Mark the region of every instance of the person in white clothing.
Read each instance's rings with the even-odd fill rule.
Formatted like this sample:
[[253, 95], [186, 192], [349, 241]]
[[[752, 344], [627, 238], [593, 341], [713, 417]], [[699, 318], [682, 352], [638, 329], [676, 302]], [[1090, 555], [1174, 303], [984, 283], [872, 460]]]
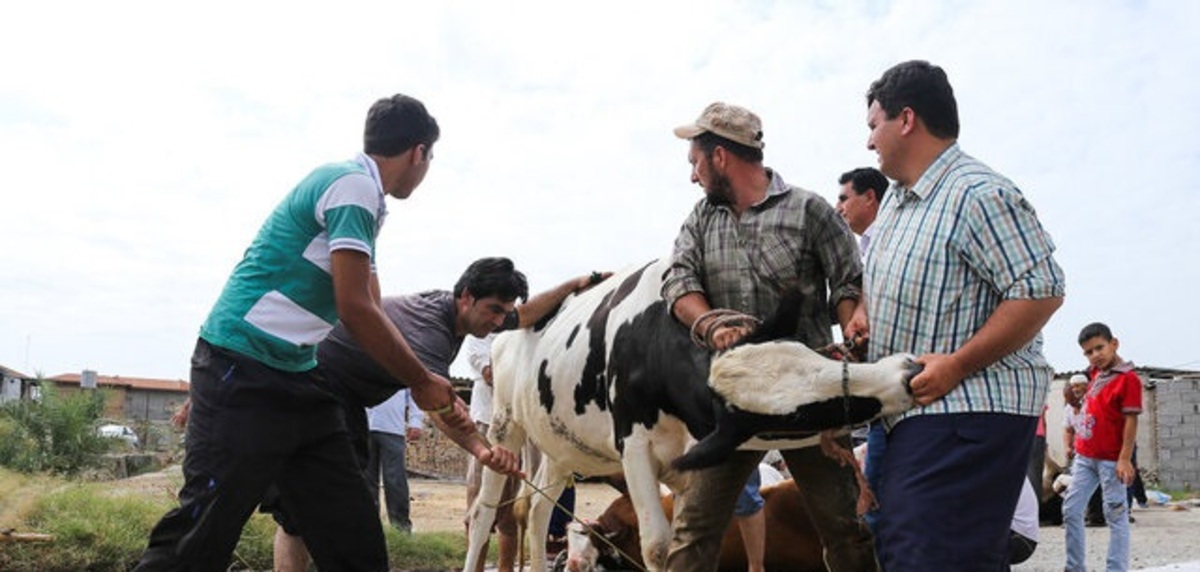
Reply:
[[1067, 389], [1064, 393], [1065, 400], [1063, 422], [1063, 438], [1067, 459], [1068, 468], [1075, 457], [1074, 445], [1076, 432], [1084, 418], [1082, 408], [1089, 382], [1088, 378], [1082, 374], [1074, 374], [1069, 380]]
[[1039, 537], [1039, 520], [1037, 496], [1031, 483], [1026, 479], [1020, 495], [1011, 525], [1009, 564], [1017, 564], [1025, 561], [1035, 552]]
[[412, 524], [410, 516], [409, 491], [405, 458], [408, 441], [420, 440], [424, 430], [424, 414], [416, 405], [409, 390], [400, 390], [387, 400], [375, 407], [367, 408], [369, 432], [368, 459], [365, 472], [369, 488], [373, 493], [372, 498], [378, 502], [380, 479], [383, 483], [384, 503], [390, 524], [403, 532], [411, 532]]

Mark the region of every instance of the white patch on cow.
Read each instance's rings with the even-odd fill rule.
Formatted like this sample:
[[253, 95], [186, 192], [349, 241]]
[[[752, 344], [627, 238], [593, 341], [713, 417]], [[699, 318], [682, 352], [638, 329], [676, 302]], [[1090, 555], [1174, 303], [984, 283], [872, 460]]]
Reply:
[[567, 558], [566, 567], [569, 572], [593, 572], [596, 568], [596, 564], [599, 558], [599, 551], [582, 524], [578, 522], [570, 522], [567, 526]]
[[672, 527], [661, 507], [660, 480], [675, 481], [677, 474], [665, 475], [663, 459], [672, 459], [684, 453], [683, 445], [692, 441], [682, 422], [661, 414], [653, 432], [637, 425], [625, 442], [625, 454], [628, 458], [651, 459], [651, 463], [627, 463], [625, 476], [628, 490], [636, 512], [640, 533], [643, 560], [651, 570], [664, 569], [666, 556], [672, 537]]
[[[805, 405], [843, 397], [843, 362], [826, 358], [800, 343], [788, 341], [743, 345], [722, 354], [713, 360], [710, 370], [709, 385], [728, 402], [745, 411], [768, 415], [788, 415]], [[881, 415], [900, 413], [912, 407], [912, 399], [904, 385], [912, 355], [898, 354], [870, 364], [848, 363], [848, 393], [853, 396], [877, 399], [882, 405]]]

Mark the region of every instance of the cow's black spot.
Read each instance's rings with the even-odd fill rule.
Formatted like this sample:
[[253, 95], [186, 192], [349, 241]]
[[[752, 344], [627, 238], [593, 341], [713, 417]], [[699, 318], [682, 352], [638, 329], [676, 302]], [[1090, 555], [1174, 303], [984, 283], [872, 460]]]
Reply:
[[641, 280], [644, 272], [652, 262], [645, 265], [629, 275], [613, 290], [606, 294], [587, 321], [588, 331], [588, 353], [574, 395], [575, 413], [583, 414], [588, 404], [593, 403], [602, 411], [608, 410], [607, 391], [607, 381], [605, 376], [606, 346], [605, 342], [608, 318], [613, 308], [619, 305], [634, 291]]
[[551, 378], [546, 372], [549, 364], [548, 360], [543, 360], [539, 366], [537, 377], [537, 385], [539, 397], [539, 401], [547, 413], [553, 412], [554, 398]]
[[706, 383], [710, 357], [708, 352], [694, 345], [685, 329], [670, 314], [664, 301], [659, 299], [627, 323], [621, 325], [615, 335], [608, 370], [610, 380], [615, 386], [616, 398], [612, 406], [615, 441], [619, 450], [623, 450], [623, 440], [629, 436], [635, 424], [653, 428], [662, 413], [667, 413], [684, 421], [692, 435], [699, 437], [713, 431], [720, 406]]
[[569, 349], [573, 343], [575, 339], [581, 328], [581, 324], [576, 324], [569, 335], [566, 344], [565, 349]]
[[873, 418], [880, 412], [882, 405], [878, 399], [851, 395], [848, 399], [839, 397], [805, 405], [786, 415], [767, 415], [752, 413], [734, 408], [725, 412], [715, 431], [706, 436], [686, 453], [672, 463], [676, 469], [691, 470], [713, 466], [727, 459], [739, 445], [754, 436], [768, 440], [797, 438], [815, 434], [820, 431], [859, 423]]

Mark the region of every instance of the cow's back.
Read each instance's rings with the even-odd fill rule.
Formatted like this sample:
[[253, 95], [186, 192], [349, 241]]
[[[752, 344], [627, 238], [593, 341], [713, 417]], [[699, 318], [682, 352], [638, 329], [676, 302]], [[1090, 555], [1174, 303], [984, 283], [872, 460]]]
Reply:
[[648, 307], [661, 302], [660, 289], [667, 261], [661, 260], [644, 265], [627, 268], [587, 291], [568, 297], [552, 318], [535, 328], [502, 333], [493, 343], [494, 399], [493, 423], [502, 426], [516, 420], [546, 457], [584, 475], [610, 474], [621, 470], [621, 458], [614, 437], [609, 371], [609, 360], [614, 337], [621, 326], [637, 319]]

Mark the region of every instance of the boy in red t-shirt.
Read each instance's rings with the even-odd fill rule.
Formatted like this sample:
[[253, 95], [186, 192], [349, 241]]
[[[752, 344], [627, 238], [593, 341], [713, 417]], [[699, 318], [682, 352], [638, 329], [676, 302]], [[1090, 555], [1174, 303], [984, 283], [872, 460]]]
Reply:
[[1134, 480], [1135, 470], [1131, 461], [1137, 433], [1137, 416], [1142, 410], [1142, 384], [1131, 363], [1123, 360], [1116, 354], [1120, 343], [1103, 323], [1093, 323], [1083, 328], [1077, 340], [1090, 364], [1088, 375], [1090, 381], [1081, 412], [1083, 419], [1076, 431], [1075, 449], [1076, 455], [1072, 465], [1073, 480], [1067, 491], [1063, 505], [1067, 552], [1066, 567], [1067, 572], [1085, 570], [1085, 544], [1083, 518], [1088, 499], [1099, 485], [1102, 492], [1105, 518], [1110, 531], [1107, 565], [1108, 572], [1128, 570], [1129, 561], [1129, 520], [1126, 487]]

